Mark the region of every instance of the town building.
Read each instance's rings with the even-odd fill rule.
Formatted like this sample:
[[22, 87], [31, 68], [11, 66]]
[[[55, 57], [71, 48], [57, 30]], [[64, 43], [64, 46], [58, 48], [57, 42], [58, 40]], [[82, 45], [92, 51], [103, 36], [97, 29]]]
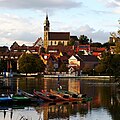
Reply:
[[48, 15], [46, 15], [46, 19], [44, 23], [44, 47], [47, 51], [49, 45], [50, 46], [56, 46], [60, 44], [64, 45], [62, 46], [67, 46], [69, 41], [70, 41], [70, 32], [51, 32], [50, 29], [50, 23], [48, 17]]

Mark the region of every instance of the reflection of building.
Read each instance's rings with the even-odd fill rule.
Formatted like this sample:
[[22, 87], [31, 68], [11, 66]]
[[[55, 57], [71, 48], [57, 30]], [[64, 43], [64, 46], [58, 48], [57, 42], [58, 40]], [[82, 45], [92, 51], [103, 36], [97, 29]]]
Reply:
[[68, 91], [78, 93], [80, 93], [80, 81], [76, 80], [75, 81], [75, 77], [74, 79], [71, 80], [71, 78], [68, 82]]

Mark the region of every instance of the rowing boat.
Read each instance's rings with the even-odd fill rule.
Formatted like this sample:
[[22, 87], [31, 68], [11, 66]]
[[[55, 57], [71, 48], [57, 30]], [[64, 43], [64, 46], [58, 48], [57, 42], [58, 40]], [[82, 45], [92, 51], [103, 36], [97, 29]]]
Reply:
[[35, 91], [36, 90], [33, 91], [35, 96], [37, 96], [41, 99], [46, 102], [46, 101], [49, 102], [56, 102], [61, 101], [60, 97], [59, 97], [56, 95], [54, 95], [49, 92], [43, 92]]
[[37, 102], [38, 103], [43, 102], [43, 100], [33, 94], [31, 94], [22, 90], [20, 90], [21, 94], [30, 99], [31, 101], [31, 103]]
[[82, 97], [74, 95], [72, 95], [62, 91], [58, 91], [50, 90], [51, 94], [59, 95], [60, 96], [67, 101], [81, 101], [82, 99]]
[[8, 95], [1, 95], [0, 98], [0, 104], [7, 104], [12, 103], [12, 98]]

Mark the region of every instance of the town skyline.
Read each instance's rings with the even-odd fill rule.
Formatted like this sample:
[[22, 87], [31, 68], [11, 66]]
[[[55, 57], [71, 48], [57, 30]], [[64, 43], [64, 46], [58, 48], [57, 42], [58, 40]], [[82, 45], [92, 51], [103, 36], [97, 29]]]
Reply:
[[21, 0], [22, 1], [15, 0], [11, 0], [11, 3], [7, 0], [0, 0], [0, 37], [1, 43], [0, 41], [0, 46], [11, 46], [15, 41], [19, 43], [20, 45], [24, 44], [31, 45], [37, 40], [37, 38], [41, 37], [43, 38], [44, 33], [44, 29], [43, 24], [47, 13], [49, 18], [50, 24], [50, 31], [57, 31], [70, 32], [70, 35], [74, 35], [78, 37], [83, 34], [93, 39], [93, 42], [99, 42], [103, 43], [107, 42], [109, 37], [110, 37], [110, 32], [116, 32], [118, 29], [119, 23], [118, 25], [120, 6], [120, 2], [117, 0], [110, 0], [112, 1], [106, 0], [107, 1], [99, 0], [93, 0], [89, 1], [85, 0], [65, 0], [67, 1], [61, 0], [56, 1], [52, 0], [44, 0], [46, 1], [38, 0], [33, 0], [35, 1], [30, 0], [29, 2]]

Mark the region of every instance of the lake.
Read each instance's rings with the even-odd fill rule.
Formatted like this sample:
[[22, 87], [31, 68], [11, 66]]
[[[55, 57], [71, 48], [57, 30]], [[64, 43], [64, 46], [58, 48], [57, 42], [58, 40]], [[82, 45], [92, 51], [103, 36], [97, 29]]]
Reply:
[[[83, 94], [87, 94], [88, 97], [93, 97], [92, 101], [86, 102], [88, 103], [74, 102], [75, 103], [69, 102], [60, 102], [55, 104], [45, 103], [31, 105], [27, 106], [23, 106], [23, 105], [11, 108], [8, 107], [4, 108], [0, 107], [0, 120], [119, 120], [120, 114], [120, 93], [116, 90], [118, 90], [118, 84], [114, 83], [109, 83], [109, 81], [105, 80], [83, 80], [79, 78], [60, 78], [60, 86], [61, 84], [63, 90], [66, 90]], [[45, 90], [49, 91], [51, 89], [56, 90], [57, 88], [58, 79], [56, 78], [27, 78], [21, 77], [23, 78], [6, 78], [4, 84], [12, 87], [9, 89], [0, 89], [0, 94], [7, 93], [11, 93], [15, 94], [19, 88], [30, 93], [33, 93], [34, 88], [35, 89], [41, 91], [41, 90]]]

